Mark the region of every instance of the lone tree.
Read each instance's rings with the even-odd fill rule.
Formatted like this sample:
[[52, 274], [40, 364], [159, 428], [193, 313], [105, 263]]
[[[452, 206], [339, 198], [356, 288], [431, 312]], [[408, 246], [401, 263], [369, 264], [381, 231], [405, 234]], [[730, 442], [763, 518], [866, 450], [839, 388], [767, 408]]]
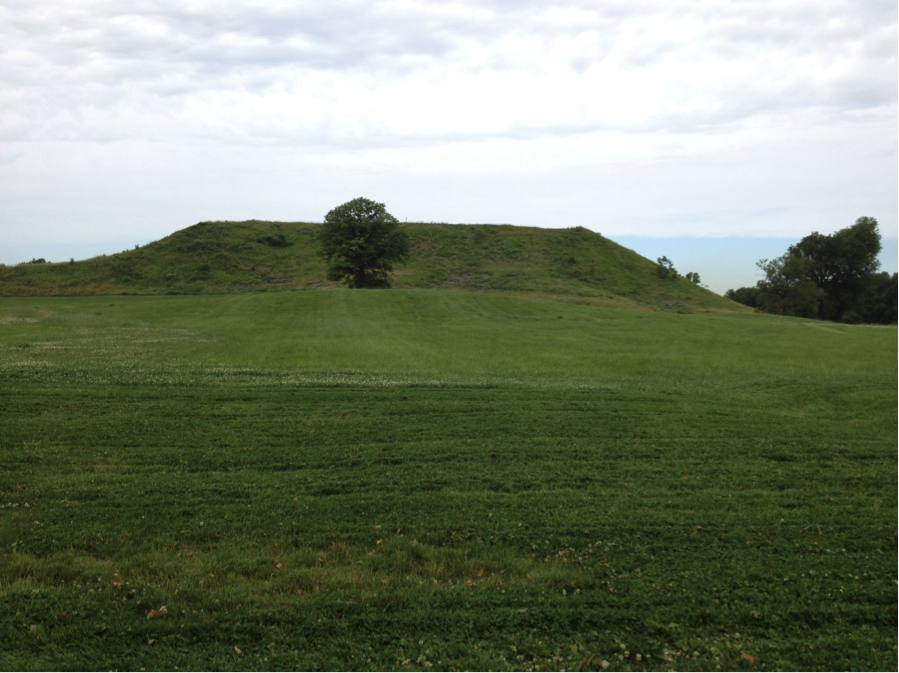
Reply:
[[345, 282], [349, 288], [390, 288], [388, 273], [393, 271], [394, 264], [409, 262], [409, 238], [403, 231], [398, 231], [399, 221], [387, 212], [384, 205], [364, 198], [357, 198], [331, 210], [327, 215], [318, 233], [319, 255], [328, 262], [327, 275], [328, 280]]

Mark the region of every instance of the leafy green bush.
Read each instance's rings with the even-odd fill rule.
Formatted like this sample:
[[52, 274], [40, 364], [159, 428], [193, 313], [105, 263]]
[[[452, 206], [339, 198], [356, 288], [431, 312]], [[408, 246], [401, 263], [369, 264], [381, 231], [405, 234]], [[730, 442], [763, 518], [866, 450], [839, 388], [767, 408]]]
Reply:
[[658, 277], [664, 279], [670, 276], [673, 278], [677, 278], [678, 274], [677, 270], [673, 266], [673, 262], [665, 256], [661, 256], [657, 261], [656, 273]]

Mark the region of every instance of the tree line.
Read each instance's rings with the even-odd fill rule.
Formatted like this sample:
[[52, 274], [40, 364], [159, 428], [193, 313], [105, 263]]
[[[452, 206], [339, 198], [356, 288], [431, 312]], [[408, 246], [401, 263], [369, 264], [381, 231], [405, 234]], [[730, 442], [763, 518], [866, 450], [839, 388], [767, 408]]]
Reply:
[[879, 272], [877, 256], [882, 249], [877, 220], [871, 217], [859, 217], [853, 225], [829, 235], [814, 232], [788, 248], [785, 254], [775, 259], [762, 259], [756, 264], [766, 276], [754, 286], [728, 290], [724, 295], [730, 299], [765, 312], [840, 322], [888, 324], [897, 322], [897, 290], [899, 279], [896, 273]]

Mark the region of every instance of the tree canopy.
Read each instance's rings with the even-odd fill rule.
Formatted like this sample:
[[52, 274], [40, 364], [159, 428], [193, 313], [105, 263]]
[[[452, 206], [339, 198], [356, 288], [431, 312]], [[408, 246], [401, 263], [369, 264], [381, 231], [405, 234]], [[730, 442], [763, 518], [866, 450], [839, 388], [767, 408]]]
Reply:
[[773, 260], [762, 259], [756, 264], [765, 274], [765, 278], [757, 283], [757, 302], [763, 310], [774, 312], [781, 310], [786, 314], [840, 321], [849, 313], [861, 316], [868, 302], [867, 296], [882, 279], [876, 274], [879, 264], [877, 257], [881, 249], [881, 239], [876, 218], [860, 216], [853, 225], [828, 236], [814, 232], [788, 248], [784, 255]]
[[881, 237], [877, 230], [877, 219], [870, 217], [861, 217], [851, 226], [828, 236], [814, 232], [789, 248], [789, 253], [810, 261], [807, 277], [827, 295], [819, 308], [820, 317], [840, 321], [844, 312], [854, 308], [871, 283], [871, 275], [879, 269], [877, 257], [881, 250]]
[[787, 315], [812, 318], [817, 317], [819, 304], [827, 295], [808, 277], [814, 264], [809, 260], [789, 252], [774, 260], [762, 259], [756, 264], [765, 274], [765, 279], [758, 282], [757, 302], [762, 310], [774, 313], [781, 311]]
[[319, 255], [327, 261], [327, 279], [344, 282], [351, 288], [390, 288], [389, 274], [394, 268], [394, 264], [405, 263], [409, 260], [409, 239], [405, 233], [398, 230], [399, 221], [387, 212], [384, 204], [360, 197], [335, 208], [328, 213], [319, 231], [318, 238], [320, 244]]

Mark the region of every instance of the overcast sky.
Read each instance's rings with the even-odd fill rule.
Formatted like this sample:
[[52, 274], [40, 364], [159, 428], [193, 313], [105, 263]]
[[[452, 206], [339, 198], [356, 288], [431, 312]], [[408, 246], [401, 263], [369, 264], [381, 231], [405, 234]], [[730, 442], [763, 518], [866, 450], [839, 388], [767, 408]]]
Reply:
[[883, 267], [895, 266], [897, 227], [897, 8], [895, 0], [725, 1], [632, 0], [558, 3], [526, 0], [211, 3], [188, 0], [3, 1], [0, 5], [0, 262], [11, 264], [35, 257], [75, 259], [155, 240], [198, 221], [248, 219], [321, 221], [326, 211], [358, 195], [384, 202], [399, 219], [550, 227], [585, 226], [611, 238], [672, 248], [734, 255], [711, 289], [754, 283], [753, 259], [744, 260], [747, 239], [769, 240], [774, 256], [812, 230], [831, 234], [863, 215], [877, 217], [888, 253]]

